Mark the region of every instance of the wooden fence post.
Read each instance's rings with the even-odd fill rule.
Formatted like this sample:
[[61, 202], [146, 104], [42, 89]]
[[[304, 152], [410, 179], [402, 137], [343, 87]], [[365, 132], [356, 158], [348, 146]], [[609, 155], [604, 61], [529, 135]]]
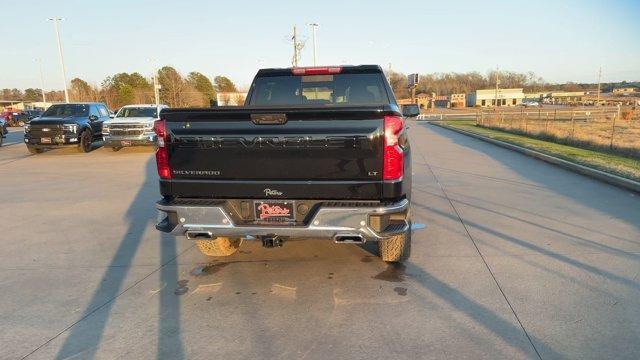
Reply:
[[571, 138], [573, 139], [575, 131], [575, 122], [574, 111], [572, 108], [571, 113]]
[[610, 143], [610, 149], [613, 149], [614, 140], [615, 130], [615, 126], [617, 114], [614, 113], [612, 121], [612, 125]]
[[549, 132], [548, 131], [549, 121], [549, 116], [548, 112], [546, 112], [545, 129], [545, 133]]

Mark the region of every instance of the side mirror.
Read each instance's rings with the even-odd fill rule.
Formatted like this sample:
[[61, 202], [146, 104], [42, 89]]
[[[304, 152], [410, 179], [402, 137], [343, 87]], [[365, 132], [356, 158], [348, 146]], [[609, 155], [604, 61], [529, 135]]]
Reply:
[[94, 115], [90, 115], [88, 119], [91, 121], [95, 121], [98, 120], [98, 116]]
[[115, 113], [110, 113], [109, 116], [111, 118], [115, 118]]
[[402, 115], [405, 117], [417, 117], [420, 113], [420, 109], [418, 105], [416, 104], [408, 104], [406, 105], [402, 105]]

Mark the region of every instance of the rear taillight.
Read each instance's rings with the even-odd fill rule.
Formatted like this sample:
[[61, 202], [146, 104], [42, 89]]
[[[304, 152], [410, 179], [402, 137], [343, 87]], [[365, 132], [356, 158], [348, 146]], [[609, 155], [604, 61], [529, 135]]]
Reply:
[[399, 144], [399, 136], [403, 129], [404, 125], [403, 119], [398, 116], [384, 116], [384, 139], [383, 162], [383, 180], [398, 180], [402, 178], [403, 174], [403, 150]]
[[171, 170], [169, 164], [168, 152], [166, 147], [167, 135], [166, 128], [166, 124], [164, 120], [160, 119], [154, 122], [154, 131], [157, 136], [157, 144], [158, 148], [156, 152], [156, 161], [158, 174], [161, 179], [171, 179]]
[[329, 75], [341, 73], [342, 69], [341, 67], [300, 67], [292, 69], [292, 75]]

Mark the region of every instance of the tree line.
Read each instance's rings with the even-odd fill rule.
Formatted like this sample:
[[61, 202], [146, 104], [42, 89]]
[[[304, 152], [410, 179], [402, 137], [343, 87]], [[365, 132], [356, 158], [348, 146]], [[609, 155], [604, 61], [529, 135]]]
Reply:
[[[164, 66], [157, 73], [160, 88], [160, 101], [172, 107], [208, 107], [216, 98], [217, 92], [237, 92], [237, 86], [226, 76], [216, 76], [212, 80], [200, 72], [193, 71], [184, 76], [171, 66]], [[108, 77], [97, 87], [80, 78], [71, 79], [69, 90], [70, 101], [102, 101], [113, 110], [127, 104], [138, 103], [151, 103], [155, 101], [152, 80], [137, 72], [129, 73], [122, 72]], [[484, 74], [476, 72], [455, 73], [457, 72], [423, 74], [420, 77], [416, 93], [443, 95], [459, 93], [469, 93], [478, 89], [495, 88], [496, 71], [492, 70]], [[551, 84], [532, 72], [524, 73], [508, 71], [499, 71], [500, 88], [523, 88], [525, 92], [564, 91], [579, 91], [596, 89], [597, 83], [577, 83]], [[28, 88], [23, 91], [15, 89], [1, 89], [0, 99], [8, 100], [42, 101], [41, 89]], [[406, 74], [388, 70], [386, 74], [397, 98], [406, 98], [410, 96]], [[615, 87], [629, 85], [639, 87], [639, 82], [623, 82], [601, 84], [602, 91], [609, 92]], [[64, 91], [50, 91], [45, 94], [48, 101], [64, 101]], [[235, 101], [241, 103], [238, 99], [223, 99], [223, 102]]]
[[[157, 79], [160, 86], [159, 94], [161, 103], [166, 104], [171, 107], [208, 107], [215, 100], [218, 92], [237, 92], [238, 90], [235, 84], [226, 76], [215, 76], [212, 81], [209, 77], [197, 71], [193, 71], [184, 76], [171, 66], [164, 66], [158, 70]], [[123, 72], [109, 76], [101, 82], [100, 86], [93, 85], [80, 78], [71, 79], [68, 89], [70, 101], [96, 101], [103, 102], [112, 110], [128, 104], [141, 103], [155, 103], [155, 98], [153, 87], [153, 80], [145, 77], [137, 72], [129, 73]], [[2, 89], [0, 98], [4, 100], [33, 101], [42, 101], [42, 93], [41, 89], [30, 88], [23, 90], [15, 89]], [[46, 100], [50, 102], [64, 101], [64, 92], [59, 90], [45, 92]]]

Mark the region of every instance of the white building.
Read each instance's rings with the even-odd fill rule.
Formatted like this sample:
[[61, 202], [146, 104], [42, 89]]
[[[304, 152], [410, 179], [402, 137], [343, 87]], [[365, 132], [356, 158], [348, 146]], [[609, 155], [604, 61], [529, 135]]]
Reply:
[[238, 92], [221, 92], [217, 94], [217, 106], [243, 106], [248, 93]]
[[[515, 88], [513, 89], [499, 89], [496, 95], [496, 89], [487, 89], [477, 90], [467, 95], [467, 107], [480, 107], [503, 106], [515, 106], [522, 103], [524, 97], [523, 88]], [[497, 98], [497, 104], [495, 103]]]

